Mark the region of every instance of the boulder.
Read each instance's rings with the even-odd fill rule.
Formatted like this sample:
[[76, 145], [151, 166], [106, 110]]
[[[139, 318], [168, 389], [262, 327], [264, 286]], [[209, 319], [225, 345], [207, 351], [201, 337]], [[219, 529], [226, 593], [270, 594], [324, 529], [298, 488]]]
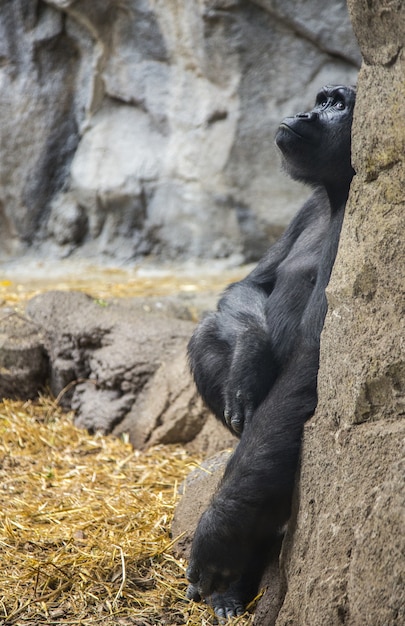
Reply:
[[224, 450], [202, 462], [199, 467], [192, 471], [181, 485], [179, 490], [182, 495], [179, 503], [176, 508], [171, 528], [172, 538], [177, 539], [174, 544], [173, 551], [178, 557], [187, 558], [189, 557], [193, 535], [199, 519], [204, 511], [208, 506], [212, 496], [219, 484], [223, 474], [226, 464], [229, 459], [231, 451]]
[[135, 448], [143, 448], [160, 443], [186, 443], [194, 439], [201, 430], [208, 416], [208, 412], [197, 393], [189, 371], [186, 355], [187, 341], [185, 341], [175, 353], [164, 359], [153, 376], [151, 376], [124, 419], [114, 431], [117, 435], [121, 432], [128, 432], [131, 442]]
[[[65, 407], [76, 409], [75, 423], [92, 431], [111, 432], [125, 417], [148, 382], [164, 361], [171, 362], [179, 352], [185, 353], [186, 345], [194, 327], [193, 323], [153, 314], [133, 314], [130, 307], [92, 299], [85, 294], [77, 292], [60, 292], [54, 291], [39, 295], [30, 300], [26, 308], [29, 318], [42, 329], [45, 347], [49, 356], [50, 366], [50, 389]], [[191, 375], [187, 379], [191, 388]]]
[[[0, 339], [2, 343], [0, 354], [0, 387], [3, 397], [35, 397], [42, 386], [48, 383], [52, 392], [64, 407], [75, 411], [75, 424], [92, 432], [99, 431], [116, 435], [127, 433], [134, 448], [143, 449], [157, 444], [184, 443], [192, 452], [210, 455], [233, 444], [235, 439], [207, 410], [198, 394], [187, 364], [187, 344], [194, 328], [187, 302], [172, 296], [165, 298], [136, 298], [111, 301], [96, 300], [83, 293], [55, 291], [36, 296], [28, 302], [26, 309], [27, 317], [6, 311], [0, 320]], [[197, 296], [191, 299], [193, 311], [199, 310], [214, 297], [205, 295], [200, 304]]]
[[191, 453], [202, 454], [204, 459], [209, 459], [219, 453], [227, 449], [231, 449], [236, 445], [237, 441], [236, 437], [224, 426], [216, 419], [212, 413], [208, 413], [207, 417], [202, 428], [193, 440], [190, 441], [186, 446]]

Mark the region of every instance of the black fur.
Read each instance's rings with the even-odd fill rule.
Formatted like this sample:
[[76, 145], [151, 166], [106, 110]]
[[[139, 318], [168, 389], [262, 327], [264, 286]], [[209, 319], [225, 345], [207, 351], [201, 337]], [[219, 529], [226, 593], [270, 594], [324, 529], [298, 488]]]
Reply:
[[276, 133], [276, 142], [282, 153], [285, 168], [290, 175], [311, 185], [315, 190], [277, 243], [272, 246], [254, 270], [243, 280], [229, 286], [220, 299], [217, 311], [207, 316], [198, 326], [189, 344], [189, 360], [198, 390], [215, 415], [240, 437], [240, 441], [226, 468], [223, 479], [209, 507], [201, 517], [194, 537], [187, 576], [190, 582], [188, 596], [195, 599], [208, 598], [218, 615], [237, 615], [255, 591], [266, 557], [289, 516], [291, 499], [300, 448], [303, 425], [316, 409], [320, 337], [327, 309], [325, 292], [336, 256], [347, 197], [354, 172], [351, 165], [351, 128], [355, 96], [354, 87], [326, 86], [318, 93], [314, 110], [284, 119]]

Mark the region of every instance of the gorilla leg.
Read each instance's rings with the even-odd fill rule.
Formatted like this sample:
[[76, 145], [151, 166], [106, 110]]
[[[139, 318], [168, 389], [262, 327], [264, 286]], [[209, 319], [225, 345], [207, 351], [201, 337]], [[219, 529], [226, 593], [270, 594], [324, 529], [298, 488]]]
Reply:
[[[251, 422], [247, 423], [242, 433], [240, 442], [228, 464], [221, 484], [210, 505], [201, 518], [194, 537], [187, 576], [198, 594], [203, 598], [228, 588], [231, 583], [239, 580], [244, 581], [252, 559], [259, 557], [289, 518], [292, 492], [299, 455], [303, 424], [314, 412], [317, 400], [316, 387], [318, 364], [318, 349], [307, 345], [300, 348], [295, 358], [291, 359], [289, 366], [276, 382], [270, 394], [255, 412]], [[239, 595], [234, 602], [241, 601]]]
[[225, 408], [225, 401], [224, 390], [227, 383], [232, 355], [229, 343], [219, 337], [217, 313], [210, 313], [201, 322], [193, 334], [188, 345], [188, 354], [190, 366], [198, 391], [211, 411], [226, 425], [224, 416]]
[[188, 351], [190, 365], [198, 391], [211, 411], [236, 435], [240, 435], [246, 420], [251, 418], [255, 409], [265, 397], [278, 374], [280, 367], [274, 353], [268, 333], [250, 321], [250, 326], [245, 325], [238, 335], [235, 329], [233, 342], [229, 342], [230, 329], [235, 321], [228, 319], [227, 339], [220, 338], [224, 336], [219, 327], [224, 324], [224, 316], [220, 318], [218, 312], [209, 315], [200, 323], [189, 342]]

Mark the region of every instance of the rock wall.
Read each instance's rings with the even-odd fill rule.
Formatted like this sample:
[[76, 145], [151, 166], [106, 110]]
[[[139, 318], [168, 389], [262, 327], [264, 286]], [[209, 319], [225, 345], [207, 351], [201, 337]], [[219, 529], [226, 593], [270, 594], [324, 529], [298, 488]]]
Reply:
[[[285, 573], [286, 598], [276, 622], [277, 626], [341, 626], [396, 626], [405, 623], [404, 558], [404, 392], [405, 369], [403, 345], [404, 329], [403, 305], [404, 301], [405, 141], [405, 128], [402, 104], [405, 96], [405, 8], [402, 2], [350, 0], [349, 9], [364, 58], [359, 78], [353, 135], [353, 161], [357, 174], [353, 182], [337, 260], [328, 290], [329, 310], [322, 338], [318, 410], [305, 429], [300, 480], [296, 496], [295, 513], [283, 548], [282, 563]], [[269, 625], [265, 618], [257, 623]]]
[[311, 107], [316, 90], [326, 82], [355, 82], [360, 59], [343, 0], [302, 0], [299, 5], [293, 0], [121, 0], [0, 0], [0, 73], [3, 97], [0, 112], [0, 255], [4, 258], [29, 251], [48, 257], [63, 257], [73, 253], [83, 256], [109, 256], [121, 261], [149, 254], [165, 259], [193, 257], [225, 257], [236, 254], [240, 260], [256, 259], [287, 222], [304, 195], [301, 187], [282, 177], [272, 138], [282, 116]]

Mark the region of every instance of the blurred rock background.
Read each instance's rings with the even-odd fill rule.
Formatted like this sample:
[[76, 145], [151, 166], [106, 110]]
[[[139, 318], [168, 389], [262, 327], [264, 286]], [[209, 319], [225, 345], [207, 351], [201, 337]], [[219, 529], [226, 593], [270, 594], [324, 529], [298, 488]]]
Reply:
[[316, 91], [325, 83], [355, 83], [361, 59], [343, 0], [300, 0], [121, 0], [0, 0], [0, 256], [2, 260], [28, 255], [35, 258], [62, 258], [71, 256], [123, 263], [149, 255], [162, 260], [232, 257], [238, 262], [255, 261], [286, 224], [308, 192], [282, 175], [272, 137], [282, 117], [312, 107]]

